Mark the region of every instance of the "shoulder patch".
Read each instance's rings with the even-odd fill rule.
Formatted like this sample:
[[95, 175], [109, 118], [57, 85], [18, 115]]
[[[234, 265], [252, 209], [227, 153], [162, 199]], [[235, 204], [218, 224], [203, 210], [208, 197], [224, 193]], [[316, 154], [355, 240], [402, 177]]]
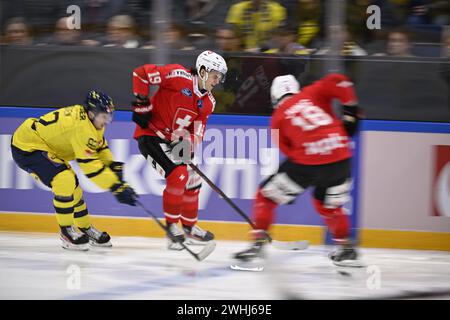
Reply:
[[99, 144], [95, 139], [91, 138], [89, 138], [87, 144], [86, 144], [88, 148], [92, 149], [93, 150], [97, 150], [99, 148]]
[[181, 91], [183, 94], [184, 95], [188, 97], [192, 97], [192, 91], [188, 88], [183, 88]]

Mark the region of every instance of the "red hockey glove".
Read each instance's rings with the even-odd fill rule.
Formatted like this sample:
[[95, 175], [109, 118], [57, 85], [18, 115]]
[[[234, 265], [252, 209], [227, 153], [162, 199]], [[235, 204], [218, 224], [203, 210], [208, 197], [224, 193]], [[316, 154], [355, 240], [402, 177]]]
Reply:
[[132, 102], [132, 112], [133, 110], [132, 121], [134, 122], [138, 125], [143, 129], [147, 128], [148, 126], [148, 122], [150, 121], [151, 117], [151, 111], [153, 107], [147, 97], [142, 97], [138, 95], [136, 100]]

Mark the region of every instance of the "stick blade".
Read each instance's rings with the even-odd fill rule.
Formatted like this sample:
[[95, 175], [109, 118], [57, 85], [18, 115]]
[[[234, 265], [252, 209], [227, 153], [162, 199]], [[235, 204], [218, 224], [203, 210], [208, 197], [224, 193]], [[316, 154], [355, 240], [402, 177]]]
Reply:
[[309, 245], [309, 241], [305, 240], [299, 241], [280, 241], [274, 240], [271, 242], [274, 247], [281, 250], [303, 250], [307, 249]]
[[214, 250], [216, 246], [216, 242], [214, 241], [209, 241], [200, 252], [196, 254], [198, 261], [201, 261], [208, 257]]

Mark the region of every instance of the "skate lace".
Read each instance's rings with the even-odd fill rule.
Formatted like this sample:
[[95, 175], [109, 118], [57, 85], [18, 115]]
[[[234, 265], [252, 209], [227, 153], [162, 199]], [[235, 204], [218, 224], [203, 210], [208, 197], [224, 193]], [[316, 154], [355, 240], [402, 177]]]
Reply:
[[89, 236], [98, 240], [102, 234], [102, 232], [101, 232], [92, 226], [90, 226], [90, 227], [86, 232]]
[[184, 234], [182, 230], [175, 224], [171, 224], [169, 228], [170, 233], [174, 236], [184, 235], [182, 234]]
[[82, 234], [78, 233], [73, 227], [73, 226], [69, 227], [66, 227], [65, 229], [67, 233], [72, 239], [76, 240], [81, 237], [82, 237]]

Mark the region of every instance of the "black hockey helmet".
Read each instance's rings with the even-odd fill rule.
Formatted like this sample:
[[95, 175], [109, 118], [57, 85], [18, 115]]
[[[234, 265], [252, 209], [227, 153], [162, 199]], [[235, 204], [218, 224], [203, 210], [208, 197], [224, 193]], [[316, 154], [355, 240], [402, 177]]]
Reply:
[[101, 92], [94, 90], [90, 90], [87, 94], [85, 102], [85, 107], [87, 111], [91, 111], [96, 115], [100, 113], [104, 113], [108, 114], [112, 118], [114, 110], [114, 106], [113, 101], [111, 97]]

